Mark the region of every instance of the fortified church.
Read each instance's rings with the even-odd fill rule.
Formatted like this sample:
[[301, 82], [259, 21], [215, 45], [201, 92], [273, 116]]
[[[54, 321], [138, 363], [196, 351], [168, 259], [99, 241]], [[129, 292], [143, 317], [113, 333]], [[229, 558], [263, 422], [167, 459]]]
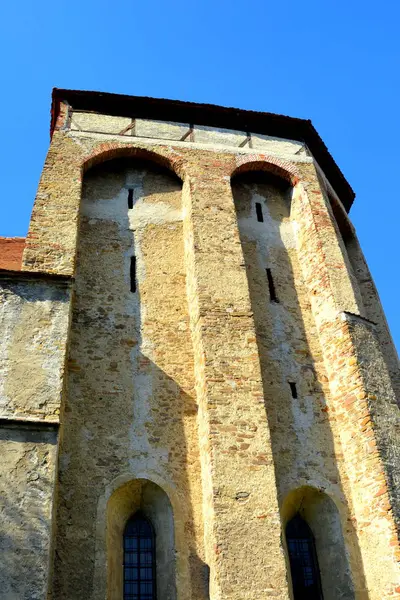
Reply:
[[273, 114], [167, 100], [55, 89], [52, 96], [51, 139], [26, 238], [1, 238], [0, 457], [0, 600], [400, 600], [399, 547], [400, 503], [399, 364], [378, 296], [348, 215], [355, 195], [310, 121]]

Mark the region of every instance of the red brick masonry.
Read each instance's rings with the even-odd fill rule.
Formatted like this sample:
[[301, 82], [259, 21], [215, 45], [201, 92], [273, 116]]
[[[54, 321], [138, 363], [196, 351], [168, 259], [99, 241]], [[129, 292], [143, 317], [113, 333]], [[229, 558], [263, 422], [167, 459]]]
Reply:
[[19, 237], [0, 237], [0, 269], [15, 270], [21, 270], [22, 264], [22, 256], [25, 245], [25, 238]]

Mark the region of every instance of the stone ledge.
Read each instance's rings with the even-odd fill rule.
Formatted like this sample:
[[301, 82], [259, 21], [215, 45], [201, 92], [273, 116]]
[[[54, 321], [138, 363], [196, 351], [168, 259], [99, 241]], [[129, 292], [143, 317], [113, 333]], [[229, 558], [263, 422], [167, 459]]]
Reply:
[[343, 321], [358, 322], [359, 322], [363, 324], [371, 326], [372, 328], [376, 328], [377, 324], [363, 316], [352, 313], [350, 312], [344, 311], [338, 314], [340, 315], [340, 316]]
[[48, 279], [62, 283], [67, 284], [74, 281], [74, 277], [70, 275], [54, 273], [42, 271], [31, 271], [0, 269], [0, 279], [21, 279], [25, 280], [30, 279], [38, 280], [43, 279]]

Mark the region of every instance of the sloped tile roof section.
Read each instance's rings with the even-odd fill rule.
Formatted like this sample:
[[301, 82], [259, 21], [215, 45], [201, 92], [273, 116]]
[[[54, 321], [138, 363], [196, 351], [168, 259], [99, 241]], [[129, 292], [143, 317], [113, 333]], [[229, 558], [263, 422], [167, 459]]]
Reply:
[[52, 98], [51, 121], [51, 135], [53, 133], [61, 102], [67, 102], [73, 110], [86, 111], [109, 115], [177, 122], [259, 133], [265, 135], [297, 140], [305, 143], [332, 185], [347, 210], [349, 210], [354, 200], [355, 194], [314, 127], [310, 120], [295, 118], [277, 114], [252, 111], [207, 104], [202, 104], [172, 100], [89, 91], [70, 90], [54, 88]]
[[0, 270], [20, 271], [22, 267], [22, 256], [25, 245], [25, 238], [19, 237], [0, 237]]

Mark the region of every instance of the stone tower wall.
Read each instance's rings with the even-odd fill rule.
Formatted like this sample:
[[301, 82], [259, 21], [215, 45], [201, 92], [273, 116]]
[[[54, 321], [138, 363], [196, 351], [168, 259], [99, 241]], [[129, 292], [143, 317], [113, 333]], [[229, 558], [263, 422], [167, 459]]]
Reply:
[[[139, 507], [152, 513], [172, 559], [164, 559], [161, 586], [166, 586], [163, 600], [246, 600], [292, 597], [283, 530], [290, 517], [301, 510], [315, 531], [325, 599], [350, 598], [377, 600], [400, 598], [397, 496], [398, 409], [393, 390], [394, 361], [389, 373], [382, 350], [382, 335], [365, 312], [364, 299], [329, 204], [328, 187], [311, 157], [300, 142], [252, 134], [252, 148], [239, 132], [204, 127], [188, 130], [186, 124], [128, 119], [91, 113], [75, 113], [66, 107], [61, 110], [41, 179], [24, 252], [23, 269], [33, 277], [61, 277], [73, 287], [72, 298], [57, 334], [59, 354], [51, 351], [59, 382], [45, 402], [60, 422], [58, 468], [53, 454], [49, 464], [46, 524], [37, 558], [45, 575], [42, 586], [54, 600], [78, 598], [121, 599], [121, 574], [113, 567], [124, 519]], [[21, 413], [5, 413], [6, 419], [30, 418], [25, 401]], [[131, 255], [136, 257], [136, 290], [131, 291]], [[278, 302], [271, 298], [266, 269], [270, 269]], [[27, 565], [26, 579], [34, 590], [34, 564]], [[17, 592], [10, 586], [15, 598], [33, 598], [28, 592]], [[257, 222], [256, 203], [261, 204], [264, 220]], [[40, 405], [34, 419], [48, 420]], [[29, 339], [33, 316], [24, 329]], [[128, 205], [129, 188], [133, 190], [132, 209]], [[56, 310], [56, 298], [46, 305]]]

